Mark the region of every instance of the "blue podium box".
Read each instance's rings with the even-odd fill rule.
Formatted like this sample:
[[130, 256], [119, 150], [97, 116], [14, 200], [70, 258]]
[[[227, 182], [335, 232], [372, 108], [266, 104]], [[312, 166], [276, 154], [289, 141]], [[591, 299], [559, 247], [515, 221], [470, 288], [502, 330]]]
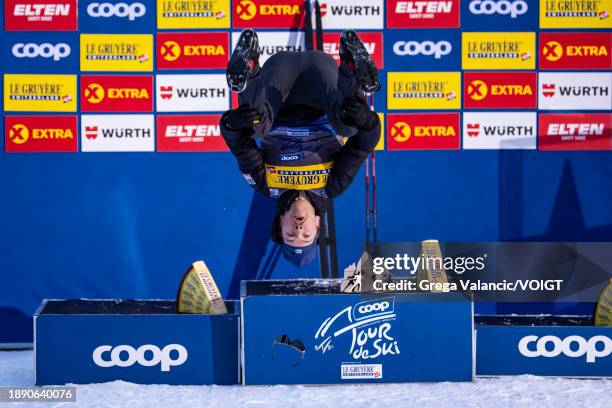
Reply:
[[339, 294], [339, 281], [328, 280], [294, 281], [271, 281], [243, 282], [241, 296], [242, 322], [242, 380], [244, 385], [261, 384], [320, 384], [437, 381], [473, 381], [474, 370], [473, 303], [460, 295], [446, 294]]
[[154, 300], [45, 300], [34, 314], [35, 380], [36, 385], [48, 385], [96, 383], [120, 380], [143, 384], [239, 384], [239, 331], [240, 311], [238, 302], [226, 302], [229, 313], [225, 315], [176, 314], [174, 301]]
[[476, 336], [477, 340], [476, 367], [476, 376], [503, 376], [529, 374], [543, 376], [566, 377], [612, 377], [612, 327], [592, 326], [590, 317], [574, 316], [476, 316]]

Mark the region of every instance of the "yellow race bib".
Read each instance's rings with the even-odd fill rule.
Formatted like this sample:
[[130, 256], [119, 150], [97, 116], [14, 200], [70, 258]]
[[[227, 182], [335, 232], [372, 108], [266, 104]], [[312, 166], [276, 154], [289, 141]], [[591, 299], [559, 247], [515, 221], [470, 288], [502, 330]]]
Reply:
[[326, 184], [333, 165], [333, 161], [324, 163], [304, 166], [280, 166], [265, 164], [267, 186], [270, 188], [282, 189], [305, 190], [310, 190], [324, 188]]

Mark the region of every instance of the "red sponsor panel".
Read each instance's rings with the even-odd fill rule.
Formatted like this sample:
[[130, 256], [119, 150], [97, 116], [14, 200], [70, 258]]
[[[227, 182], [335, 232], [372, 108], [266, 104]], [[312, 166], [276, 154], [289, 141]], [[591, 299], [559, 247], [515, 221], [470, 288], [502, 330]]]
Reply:
[[416, 1], [394, 0], [387, 0], [387, 28], [458, 28], [460, 23], [460, 4], [459, 0], [433, 1]]
[[77, 0], [5, 0], [5, 31], [73, 31], [77, 30]]
[[157, 67], [160, 69], [225, 69], [229, 56], [229, 32], [205, 32], [203, 33], [157, 33]]
[[78, 143], [77, 120], [76, 116], [7, 116], [5, 119], [5, 148], [6, 152], [77, 152], [78, 148]]
[[153, 76], [121, 75], [106, 76], [100, 75], [82, 75], [80, 84], [81, 88], [81, 110], [85, 112], [152, 112], [153, 108]]
[[[358, 32], [358, 34], [368, 52], [369, 52], [378, 68], [383, 69], [383, 36], [382, 32]], [[339, 54], [339, 42], [341, 34], [340, 32], [325, 32], [323, 35], [323, 50], [327, 53], [333, 56], [334, 59], [338, 62], [340, 61]]]
[[608, 70], [612, 69], [612, 32], [600, 33], [565, 33], [541, 32], [539, 40], [539, 69], [597, 69]]
[[303, 28], [305, 15], [305, 2], [301, 0], [233, 0], [232, 20], [234, 28]]
[[537, 76], [535, 72], [464, 72], [464, 79], [463, 94], [464, 108], [485, 108], [508, 109], [535, 109], [537, 105]]
[[538, 137], [540, 150], [612, 150], [612, 115], [608, 113], [604, 114], [539, 114], [539, 128]]
[[387, 114], [387, 142], [388, 150], [454, 150], [460, 148], [460, 124], [459, 113], [419, 114]]
[[222, 115], [174, 115], [170, 116], [157, 116], [157, 150], [164, 152], [178, 152], [182, 151], [193, 152], [200, 152], [229, 151], [221, 134], [219, 122]]

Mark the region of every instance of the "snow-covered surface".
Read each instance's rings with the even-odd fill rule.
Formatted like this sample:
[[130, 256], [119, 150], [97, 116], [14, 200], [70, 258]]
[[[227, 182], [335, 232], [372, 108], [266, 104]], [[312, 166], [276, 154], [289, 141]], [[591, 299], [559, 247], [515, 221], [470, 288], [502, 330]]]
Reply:
[[[8, 408], [21, 406], [68, 407], [145, 407], [149, 408], [210, 407], [220, 408], [231, 407], [341, 407], [391, 407], [396, 408], [413, 407], [518, 407], [541, 408], [545, 407], [564, 408], [587, 407], [592, 408], [612, 406], [612, 380], [580, 379], [557, 379], [528, 376], [491, 379], [479, 379], [474, 383], [428, 383], [309, 387], [305, 386], [253, 386], [249, 387], [233, 386], [191, 386], [139, 385], [118, 381], [110, 383], [77, 386], [77, 403], [36, 404], [14, 403], [5, 404]], [[0, 352], [0, 385], [24, 386], [33, 384], [33, 353], [29, 351]]]

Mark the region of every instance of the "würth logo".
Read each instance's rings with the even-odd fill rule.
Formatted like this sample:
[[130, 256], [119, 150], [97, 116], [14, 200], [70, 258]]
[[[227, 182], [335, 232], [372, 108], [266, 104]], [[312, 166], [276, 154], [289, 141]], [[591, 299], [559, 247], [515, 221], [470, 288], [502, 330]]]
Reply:
[[172, 98], [173, 94], [173, 87], [171, 86], [161, 86], [160, 89], [160, 94], [162, 99], [164, 99], [168, 100]]
[[480, 134], [480, 124], [476, 123], [475, 124], [469, 123], [466, 125], [467, 129], [467, 133], [469, 137], [478, 137]]
[[545, 97], [549, 98], [554, 96], [556, 92], [556, 85], [553, 83], [548, 83], [546, 84], [542, 84], [542, 93]]
[[85, 129], [85, 135], [87, 139], [96, 139], [98, 136], [98, 132], [99, 128], [96, 126], [86, 126]]

